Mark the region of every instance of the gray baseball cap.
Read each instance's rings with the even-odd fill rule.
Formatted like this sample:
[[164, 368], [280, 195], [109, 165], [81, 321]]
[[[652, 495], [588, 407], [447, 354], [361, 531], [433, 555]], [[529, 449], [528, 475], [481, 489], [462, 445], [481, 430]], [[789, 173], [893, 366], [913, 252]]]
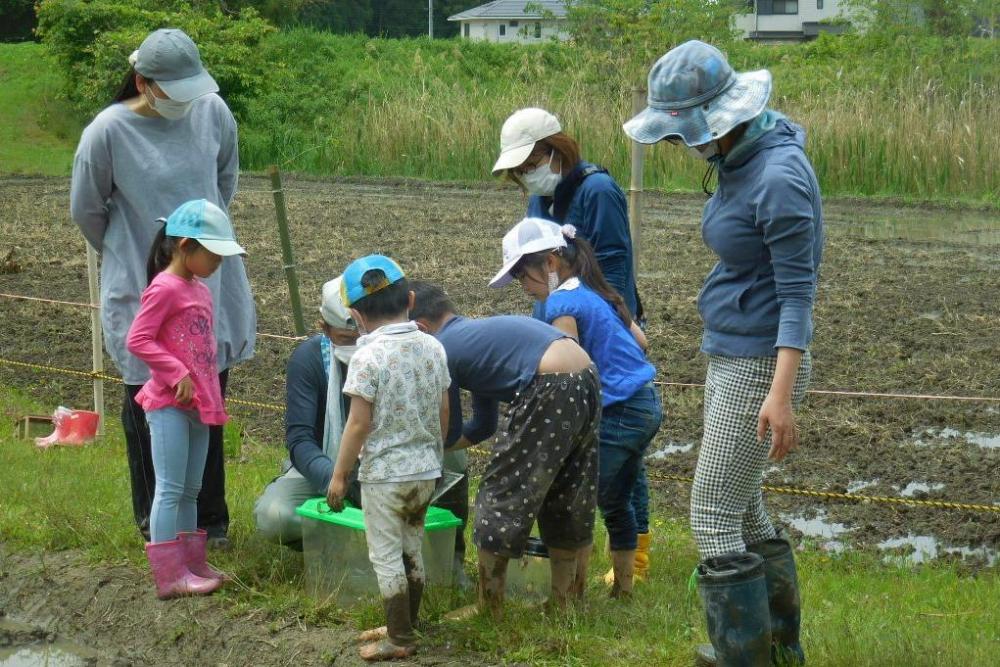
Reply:
[[219, 90], [217, 83], [205, 69], [202, 64], [197, 46], [184, 32], [178, 29], [160, 29], [153, 32], [146, 37], [135, 54], [134, 64], [135, 70], [145, 78], [155, 81], [169, 98], [178, 102], [188, 102], [202, 96]]
[[771, 93], [772, 79], [770, 72], [765, 70], [736, 73], [718, 49], [703, 42], [692, 40], [671, 49], [655, 63], [648, 75], [648, 107], [623, 125], [626, 134], [638, 143], [651, 144], [672, 136], [680, 138], [688, 146], [703, 145], [726, 134], [740, 123], [750, 120], [763, 112]]

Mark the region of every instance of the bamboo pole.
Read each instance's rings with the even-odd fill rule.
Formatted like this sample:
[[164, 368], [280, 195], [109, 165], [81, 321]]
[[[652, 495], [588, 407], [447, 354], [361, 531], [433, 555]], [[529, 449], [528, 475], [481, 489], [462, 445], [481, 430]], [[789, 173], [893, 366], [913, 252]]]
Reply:
[[[104, 370], [103, 357], [103, 337], [100, 308], [90, 308], [92, 335], [92, 369], [95, 374], [103, 374]], [[97, 253], [91, 245], [86, 243], [89, 296], [91, 304], [98, 304], [100, 299], [99, 290]], [[94, 376], [93, 383], [93, 393], [94, 411], [99, 414], [98, 430], [97, 434], [103, 437], [105, 430], [105, 417], [104, 386], [103, 379]]]
[[[641, 235], [643, 192], [643, 170], [645, 146], [635, 141], [631, 141], [631, 177], [629, 191], [629, 226], [632, 243], [633, 261], [633, 271], [638, 275], [639, 260], [641, 249]], [[636, 115], [646, 107], [646, 89], [637, 86], [632, 88], [632, 116]]]
[[275, 165], [270, 165], [268, 171], [271, 181], [277, 221], [282, 249], [283, 265], [289, 290], [290, 301], [292, 308], [296, 335], [301, 336], [306, 333], [299, 293], [298, 282], [288, 227], [287, 215], [279, 168]]

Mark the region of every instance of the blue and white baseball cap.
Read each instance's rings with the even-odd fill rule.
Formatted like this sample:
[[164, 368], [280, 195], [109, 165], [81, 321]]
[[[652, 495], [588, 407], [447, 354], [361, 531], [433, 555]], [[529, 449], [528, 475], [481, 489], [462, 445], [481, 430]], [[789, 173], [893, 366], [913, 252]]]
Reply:
[[176, 209], [166, 220], [166, 235], [176, 237], [184, 237], [194, 239], [211, 252], [220, 256], [246, 255], [245, 249], [237, 243], [229, 217], [221, 208], [203, 198], [186, 202]]
[[[383, 255], [372, 254], [353, 261], [344, 271], [340, 288], [343, 303], [349, 307], [366, 297], [390, 286], [403, 279], [405, 275], [400, 266], [392, 259]], [[386, 278], [377, 284], [366, 287], [362, 282], [363, 276], [370, 270], [381, 270]]]
[[186, 33], [180, 29], [157, 29], [148, 35], [130, 59], [136, 71], [145, 78], [155, 81], [169, 98], [178, 102], [188, 102], [207, 94], [217, 92], [219, 88], [216, 82], [203, 66], [198, 48]]
[[772, 77], [768, 70], [736, 73], [718, 49], [701, 41], [691, 40], [670, 50], [655, 63], [648, 75], [648, 107], [623, 125], [626, 135], [639, 143], [652, 144], [669, 137], [678, 137], [688, 146], [699, 146], [720, 138], [741, 123], [752, 119], [763, 112], [771, 93]]

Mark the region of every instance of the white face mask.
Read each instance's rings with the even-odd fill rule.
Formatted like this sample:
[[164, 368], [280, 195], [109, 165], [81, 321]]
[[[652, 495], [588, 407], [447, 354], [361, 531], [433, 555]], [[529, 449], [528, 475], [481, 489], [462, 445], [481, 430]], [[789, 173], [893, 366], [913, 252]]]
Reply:
[[164, 118], [171, 120], [177, 120], [186, 116], [192, 106], [192, 102], [179, 102], [166, 98], [157, 98], [148, 87], [146, 89], [149, 93], [146, 99], [151, 108]]
[[696, 159], [699, 159], [707, 161], [722, 154], [717, 139], [710, 142], [701, 146], [694, 146], [686, 147], [686, 149], [690, 155]]
[[551, 153], [548, 163], [539, 165], [533, 171], [520, 174], [519, 177], [527, 190], [530, 194], [544, 196], [552, 196], [557, 186], [562, 179], [561, 174], [554, 172], [551, 167], [552, 161], [555, 153]]
[[343, 346], [334, 345], [333, 348], [334, 355], [338, 360], [346, 365], [349, 365], [350, 361], [357, 349], [357, 345]]

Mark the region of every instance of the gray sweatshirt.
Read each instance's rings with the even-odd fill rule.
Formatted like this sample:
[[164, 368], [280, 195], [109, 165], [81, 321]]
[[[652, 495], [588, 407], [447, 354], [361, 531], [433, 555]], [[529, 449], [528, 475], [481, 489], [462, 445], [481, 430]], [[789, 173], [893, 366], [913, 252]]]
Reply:
[[[159, 228], [158, 218], [166, 217], [187, 200], [205, 198], [226, 210], [236, 190], [239, 170], [236, 123], [229, 109], [218, 95], [210, 94], [196, 100], [187, 116], [178, 120], [141, 116], [118, 102], [101, 111], [83, 132], [74, 160], [71, 189], [71, 216], [89, 243], [101, 254], [101, 314], [106, 348], [127, 384], [142, 385], [150, 376], [145, 365], [126, 350], [125, 337], [139, 306], [140, 295], [146, 284], [146, 264], [153, 238]], [[212, 292], [220, 371], [254, 356], [256, 313], [242, 258], [226, 257], [218, 270], [205, 282]]]

